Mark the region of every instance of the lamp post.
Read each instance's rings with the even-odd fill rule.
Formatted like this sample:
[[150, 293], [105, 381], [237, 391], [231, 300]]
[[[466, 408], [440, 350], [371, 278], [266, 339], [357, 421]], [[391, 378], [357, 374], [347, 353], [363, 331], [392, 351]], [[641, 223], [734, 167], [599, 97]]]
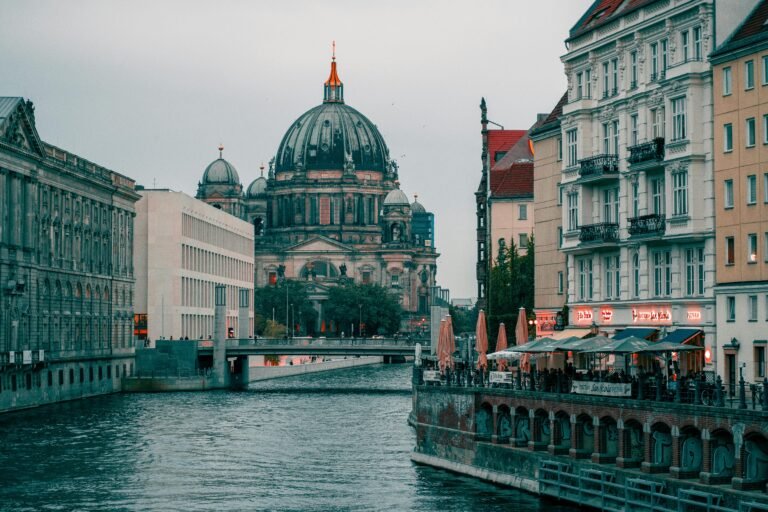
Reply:
[[361, 334], [362, 332], [362, 325], [361, 318], [362, 304], [359, 304], [359, 316], [358, 329], [358, 333]]
[[294, 305], [292, 302], [290, 306], [291, 308], [291, 338], [295, 337], [294, 336], [294, 326], [295, 322]]

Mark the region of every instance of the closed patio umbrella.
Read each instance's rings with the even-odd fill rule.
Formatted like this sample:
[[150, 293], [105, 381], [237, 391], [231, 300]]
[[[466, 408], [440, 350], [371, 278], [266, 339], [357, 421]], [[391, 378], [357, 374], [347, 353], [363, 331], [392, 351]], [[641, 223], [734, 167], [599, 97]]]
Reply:
[[480, 369], [487, 367], [487, 359], [486, 355], [488, 348], [488, 341], [485, 315], [484, 310], [480, 309], [476, 327], [476, 343], [475, 350], [478, 354], [477, 368]]
[[453, 330], [452, 319], [450, 315], [446, 315], [446, 336], [447, 364], [452, 370], [454, 367], [454, 360], [453, 355], [456, 350], [455, 336]]
[[520, 307], [517, 322], [515, 329], [516, 345], [522, 345], [528, 342], [528, 336], [529, 338], [527, 319], [526, 311], [524, 307]]
[[445, 330], [446, 322], [444, 318], [440, 322], [440, 326], [438, 338], [438, 342], [436, 352], [438, 363], [439, 368], [442, 374], [445, 370], [446, 366], [445, 352], [446, 354], [446, 345]]
[[[505, 327], [503, 322], [499, 324], [499, 329], [496, 347], [497, 352], [507, 349], [508, 345]], [[507, 359], [498, 359], [498, 367], [499, 371], [505, 371], [507, 364]]]

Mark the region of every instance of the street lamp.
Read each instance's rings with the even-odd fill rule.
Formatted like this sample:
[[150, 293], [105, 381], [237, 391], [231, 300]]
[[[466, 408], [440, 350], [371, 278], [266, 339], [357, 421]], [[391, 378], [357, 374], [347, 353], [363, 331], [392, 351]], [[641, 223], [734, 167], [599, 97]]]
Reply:
[[361, 324], [362, 326], [361, 318], [362, 304], [359, 304], [359, 314], [358, 333], [360, 334], [362, 333], [362, 329]]
[[291, 339], [294, 335], [294, 326], [295, 322], [294, 305], [295, 304], [291, 303]]

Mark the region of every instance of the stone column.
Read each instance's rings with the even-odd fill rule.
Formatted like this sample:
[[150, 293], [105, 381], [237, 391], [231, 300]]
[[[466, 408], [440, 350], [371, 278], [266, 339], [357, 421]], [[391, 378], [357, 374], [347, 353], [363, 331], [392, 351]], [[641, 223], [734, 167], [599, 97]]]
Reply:
[[651, 473], [652, 457], [651, 446], [650, 425], [646, 422], [643, 427], [643, 448], [644, 454], [643, 461], [641, 464], [641, 471], [647, 473]]
[[215, 285], [215, 292], [214, 326], [213, 341], [213, 372], [212, 383], [214, 388], [223, 388], [229, 386], [229, 367], [226, 355], [226, 343], [227, 339], [226, 324], [226, 287], [223, 285]]
[[530, 438], [528, 442], [528, 449], [534, 452], [536, 444], [540, 438], [540, 434], [536, 433], [541, 429], [537, 429], [537, 423], [535, 415], [535, 411], [532, 409], [528, 411], [529, 413], [529, 424]]
[[249, 320], [250, 304], [250, 298], [251, 290], [247, 288], [241, 288], [239, 291], [239, 300], [238, 323], [238, 338], [243, 339], [248, 339], [250, 335], [250, 324]]
[[570, 424], [571, 422], [571, 447], [569, 451], [569, 456], [572, 458], [577, 458], [577, 455], [579, 442], [583, 433], [579, 427], [575, 415], [571, 415]]
[[603, 430], [598, 417], [593, 417], [593, 424], [594, 427], [593, 432], [594, 439], [593, 448], [593, 452], [590, 457], [593, 463], [600, 463], [601, 459], [601, 454], [603, 451], [601, 431]]
[[491, 437], [492, 443], [497, 444], [499, 443], [498, 415], [498, 405], [492, 405], [492, 428]]
[[618, 442], [617, 449], [617, 454], [616, 463], [617, 467], [624, 467], [624, 460], [628, 458], [625, 452], [627, 449], [626, 444], [626, 432], [624, 428], [623, 420], [619, 419], [617, 422]]
[[711, 472], [712, 468], [711, 439], [709, 431], [705, 429], [701, 431], [702, 445], [702, 468], [699, 477], [701, 482], [707, 484], [712, 484], [713, 483]]
[[556, 446], [560, 444], [560, 439], [562, 436], [559, 431], [560, 429], [556, 427], [557, 425], [553, 411], [549, 411], [550, 435], [550, 440], [548, 444], [547, 449], [548, 453], [554, 455], [556, 452]]
[[674, 478], [683, 478], [682, 469], [680, 466], [680, 457], [681, 443], [679, 427], [673, 425], [672, 430], [672, 457], [670, 471], [670, 475]]

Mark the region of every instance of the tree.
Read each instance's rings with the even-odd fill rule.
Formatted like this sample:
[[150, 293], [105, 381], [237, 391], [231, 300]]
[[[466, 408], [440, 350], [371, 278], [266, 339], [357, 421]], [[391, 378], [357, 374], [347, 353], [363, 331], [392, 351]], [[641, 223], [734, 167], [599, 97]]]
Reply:
[[[317, 313], [308, 297], [304, 283], [292, 280], [286, 280], [274, 286], [269, 286], [255, 289], [254, 297], [255, 321], [255, 333], [266, 335], [267, 324], [274, 317], [276, 323], [282, 322], [284, 327], [287, 318], [285, 314], [288, 310], [288, 322], [295, 326], [299, 325], [314, 326], [317, 318]], [[294, 305], [291, 311], [291, 304]]]
[[329, 289], [329, 297], [324, 307], [325, 319], [331, 321], [337, 333], [345, 332], [351, 335], [350, 327], [354, 326], [356, 335], [360, 328], [357, 324], [362, 323], [364, 334], [369, 336], [375, 334], [393, 334], [399, 331], [402, 311], [396, 297], [381, 286], [374, 284], [357, 284], [350, 281]]
[[469, 332], [473, 333], [475, 330], [477, 321], [478, 311], [476, 306], [469, 310], [461, 308], [457, 308], [452, 305], [449, 308], [449, 314], [451, 315], [454, 334], [458, 335], [459, 334]]
[[508, 250], [503, 240], [499, 240], [499, 253], [490, 274], [490, 294], [489, 298], [490, 312], [488, 317], [489, 339], [489, 345], [495, 348], [495, 342], [498, 336], [499, 323], [504, 321], [506, 334], [510, 344], [524, 344], [528, 340], [516, 340], [514, 332], [518, 319], [520, 307], [525, 307], [527, 315], [531, 315], [534, 304], [535, 241], [532, 234], [528, 240], [525, 254], [521, 256], [512, 239]]

